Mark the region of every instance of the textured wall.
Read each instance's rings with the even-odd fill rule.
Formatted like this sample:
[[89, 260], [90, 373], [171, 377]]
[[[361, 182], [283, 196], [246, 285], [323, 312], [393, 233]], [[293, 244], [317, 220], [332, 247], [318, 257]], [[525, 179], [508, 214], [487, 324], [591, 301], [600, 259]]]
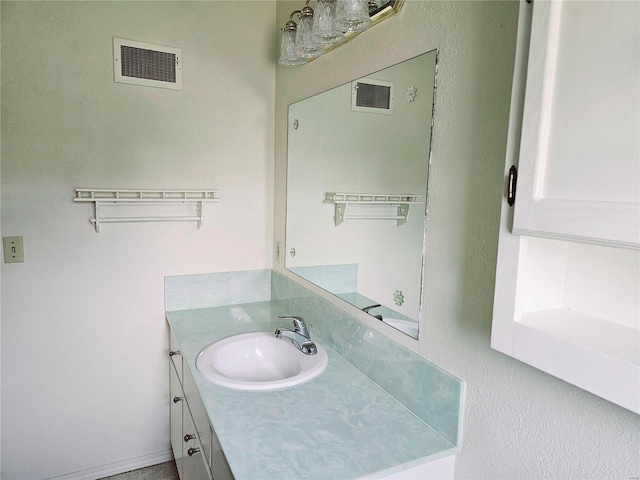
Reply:
[[[22, 264], [2, 264], [2, 478], [35, 480], [85, 470], [95, 473], [104, 467], [125, 468], [128, 462], [153, 462], [169, 454], [167, 339], [163, 308], [163, 277], [167, 275], [266, 268], [271, 267], [274, 86], [275, 3], [271, 2], [2, 2], [2, 229], [9, 235], [23, 235], [26, 261]], [[205, 222], [199, 231], [194, 223], [106, 224], [98, 235], [90, 226], [91, 206], [72, 202], [75, 188], [220, 188], [221, 203], [205, 206]], [[113, 82], [112, 40], [114, 36], [183, 48], [183, 92], [120, 84]]]
[[[516, 2], [449, 2], [408, 0], [399, 15], [366, 32], [348, 44], [300, 69], [277, 71], [276, 100], [276, 207], [275, 240], [284, 240], [286, 141], [286, 105], [434, 48], [440, 51], [430, 185], [424, 308], [419, 342], [386, 328], [388, 335], [468, 382], [462, 449], [456, 463], [456, 478], [628, 478], [640, 475], [638, 456], [640, 417], [490, 349], [490, 333], [500, 205], [518, 7]], [[278, 2], [278, 25], [283, 25], [289, 13], [300, 6], [293, 2]], [[361, 314], [360, 318], [375, 328], [385, 327]]]

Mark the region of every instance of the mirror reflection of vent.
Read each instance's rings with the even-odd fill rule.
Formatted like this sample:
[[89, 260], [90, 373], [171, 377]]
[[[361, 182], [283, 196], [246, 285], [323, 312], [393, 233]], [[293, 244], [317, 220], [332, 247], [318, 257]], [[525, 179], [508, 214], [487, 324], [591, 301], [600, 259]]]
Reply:
[[116, 82], [172, 89], [182, 90], [182, 50], [178, 48], [162, 46], [122, 39], [113, 37], [114, 57], [114, 78]]
[[387, 114], [393, 114], [394, 85], [393, 82], [388, 82], [375, 79], [366, 78], [352, 82], [352, 103], [351, 110], [355, 112], [363, 112]]

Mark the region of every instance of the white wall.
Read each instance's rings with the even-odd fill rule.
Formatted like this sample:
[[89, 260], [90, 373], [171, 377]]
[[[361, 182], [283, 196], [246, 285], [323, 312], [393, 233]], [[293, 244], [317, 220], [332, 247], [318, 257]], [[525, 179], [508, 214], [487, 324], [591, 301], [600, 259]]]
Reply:
[[[636, 478], [640, 471], [639, 416], [490, 349], [490, 329], [501, 194], [504, 190], [503, 171], [518, 7], [516, 2], [448, 2], [407, 0], [400, 14], [307, 66], [297, 69], [278, 69], [276, 87], [275, 240], [284, 241], [287, 105], [436, 47], [440, 50], [429, 197], [429, 217], [423, 318], [421, 324], [421, 339], [417, 342], [390, 328], [384, 330], [393, 338], [468, 382], [462, 451], [456, 461], [456, 478]], [[290, 12], [298, 8], [297, 2], [278, 2], [278, 25], [284, 24]], [[361, 320], [380, 330], [386, 327], [360, 313]]]
[[[159, 459], [169, 452], [167, 342], [163, 311], [163, 276], [176, 274], [271, 268], [272, 239], [274, 94], [275, 70], [275, 4], [269, 2], [2, 2], [2, 233], [24, 236], [25, 264], [2, 264], [2, 479], [46, 478], [82, 470], [97, 473], [103, 465]], [[222, 202], [205, 206], [206, 221], [199, 231], [193, 223], [107, 224], [98, 235], [90, 226], [91, 206], [72, 202], [76, 187], [111, 188], [219, 188]], [[113, 83], [112, 40], [114, 36], [183, 48], [184, 91], [174, 91]]]

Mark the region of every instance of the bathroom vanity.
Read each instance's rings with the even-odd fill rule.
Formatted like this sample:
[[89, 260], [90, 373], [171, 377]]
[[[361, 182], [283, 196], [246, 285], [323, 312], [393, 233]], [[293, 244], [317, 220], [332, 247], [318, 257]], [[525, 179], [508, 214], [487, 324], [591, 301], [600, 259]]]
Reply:
[[[167, 320], [170, 327], [171, 421], [171, 442], [181, 479], [212, 479], [419, 478], [453, 478], [454, 457], [460, 446], [459, 426], [464, 383], [340, 311], [276, 272], [258, 271], [176, 277], [168, 277], [165, 281]], [[277, 317], [294, 313], [303, 316], [312, 326], [311, 339], [328, 353], [328, 362], [324, 371], [310, 381], [289, 388], [261, 391], [240, 390], [217, 385], [207, 380], [196, 368], [196, 358], [203, 348], [218, 340], [242, 333], [288, 328], [292, 320]], [[387, 378], [372, 378], [365, 365]], [[327, 314], [341, 325], [323, 322]]]

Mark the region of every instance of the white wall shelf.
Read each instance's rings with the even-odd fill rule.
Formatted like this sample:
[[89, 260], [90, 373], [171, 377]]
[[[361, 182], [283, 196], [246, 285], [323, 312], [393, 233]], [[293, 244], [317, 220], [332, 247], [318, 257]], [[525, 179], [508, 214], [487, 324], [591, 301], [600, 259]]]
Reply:
[[[325, 195], [325, 202], [335, 204], [335, 213], [334, 217], [335, 225], [338, 226], [346, 220], [396, 220], [398, 226], [406, 223], [411, 205], [422, 203], [419, 195], [409, 194], [382, 194], [360, 193], [345, 193], [327, 192]], [[391, 213], [381, 213], [378, 209], [367, 211], [359, 208], [357, 213], [346, 214], [347, 206], [364, 207], [390, 207], [396, 210]]]
[[[74, 202], [94, 202], [95, 216], [89, 220], [94, 225], [96, 232], [100, 232], [101, 224], [108, 223], [157, 222], [196, 221], [199, 229], [204, 220], [204, 203], [219, 201], [218, 190], [171, 190], [89, 189], [77, 188]], [[192, 211], [188, 213], [182, 211], [176, 214], [165, 209], [160, 214], [148, 215], [139, 215], [140, 212], [146, 212], [167, 205], [177, 205], [190, 207]], [[105, 207], [111, 210], [117, 207], [112, 216], [105, 216]], [[127, 211], [136, 213], [130, 216]]]
[[568, 308], [558, 308], [523, 314], [520, 321], [513, 323], [511, 355], [515, 358], [637, 413], [638, 413], [638, 396], [640, 380], [638, 354], [639, 349], [638, 330], [609, 320], [574, 311]]

